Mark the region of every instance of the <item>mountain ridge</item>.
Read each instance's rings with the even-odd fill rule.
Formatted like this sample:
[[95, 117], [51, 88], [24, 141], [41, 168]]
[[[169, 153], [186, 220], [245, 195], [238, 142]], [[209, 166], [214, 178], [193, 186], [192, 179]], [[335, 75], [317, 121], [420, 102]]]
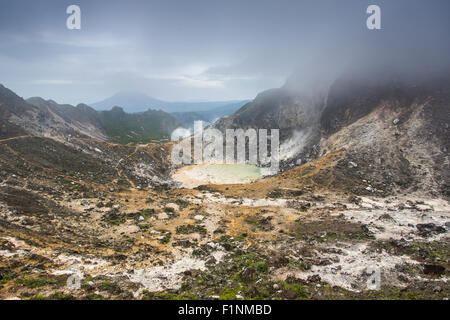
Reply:
[[244, 103], [248, 100], [211, 101], [199, 102], [171, 102], [160, 100], [139, 92], [119, 92], [110, 97], [100, 101], [89, 104], [96, 109], [101, 111], [106, 109], [110, 109], [115, 106], [121, 106], [126, 111], [130, 113], [143, 112], [149, 109], [160, 109], [168, 113], [179, 112], [199, 112], [208, 111], [228, 105], [241, 102]]

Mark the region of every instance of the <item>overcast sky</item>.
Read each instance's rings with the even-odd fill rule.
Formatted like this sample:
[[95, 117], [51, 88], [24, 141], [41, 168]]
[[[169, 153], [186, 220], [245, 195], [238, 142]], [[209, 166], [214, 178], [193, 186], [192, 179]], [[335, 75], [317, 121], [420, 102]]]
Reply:
[[[0, 0], [0, 82], [23, 97], [38, 96], [64, 103], [95, 102], [121, 91], [138, 91], [160, 99], [174, 101], [247, 99], [266, 89], [281, 86], [292, 71], [306, 69], [305, 78], [314, 70], [316, 61], [326, 61], [330, 64], [341, 63], [336, 57], [371, 54], [388, 55], [392, 52], [400, 52], [406, 59], [410, 53], [436, 62], [449, 57], [450, 0], [389, 0], [332, 0], [328, 1], [312, 0], [237, 0], [162, 0], [158, 1], [74, 0]], [[382, 30], [372, 31], [366, 28], [366, 9], [370, 3], [380, 5], [382, 12]], [[68, 30], [66, 26], [66, 8], [72, 4], [80, 5], [82, 13], [82, 30]]]

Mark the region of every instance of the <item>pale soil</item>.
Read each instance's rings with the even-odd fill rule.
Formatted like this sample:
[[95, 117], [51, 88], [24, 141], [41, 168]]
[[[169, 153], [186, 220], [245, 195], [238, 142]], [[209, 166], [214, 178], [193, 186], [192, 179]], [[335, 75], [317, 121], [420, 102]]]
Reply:
[[[108, 279], [128, 291], [135, 298], [140, 298], [145, 289], [152, 292], [180, 289], [185, 278], [184, 273], [193, 270], [208, 272], [211, 265], [205, 265], [209, 257], [214, 257], [213, 267], [229, 263], [228, 253], [215, 230], [222, 227], [224, 234], [236, 238], [243, 234], [248, 235], [240, 245], [243, 250], [257, 249], [263, 253], [275, 250], [302, 264], [310, 264], [308, 271], [291, 265], [269, 269], [267, 276], [275, 283], [293, 276], [306, 281], [311, 275], [320, 275], [323, 282], [348, 290], [358, 292], [366, 288], [365, 270], [369, 267], [381, 268], [383, 283], [402, 288], [406, 285], [398, 279], [400, 265], [419, 266], [424, 263], [406, 254], [374, 250], [372, 244], [382, 240], [403, 239], [408, 243], [425, 242], [449, 243], [449, 231], [424, 238], [417, 234], [416, 224], [431, 223], [442, 226], [450, 221], [450, 203], [440, 199], [420, 199], [419, 204], [409, 206], [408, 203], [417, 203], [417, 197], [394, 197], [388, 198], [362, 197], [359, 204], [352, 203], [338, 195], [330, 195], [325, 199], [317, 201], [306, 200], [307, 197], [271, 199], [255, 199], [235, 197], [225, 197], [219, 193], [202, 192], [191, 190], [177, 190], [162, 197], [155, 193], [140, 192], [124, 193], [114, 205], [123, 214], [132, 214], [139, 208], [155, 209], [155, 214], [141, 221], [128, 218], [118, 226], [109, 226], [101, 220], [107, 209], [81, 205], [79, 200], [59, 203], [85, 216], [78, 221], [58, 221], [63, 225], [76, 227], [97, 239], [108, 241], [111, 245], [123, 243], [126, 239], [133, 239], [133, 245], [124, 251], [126, 258], [122, 261], [115, 261], [108, 257], [115, 250], [82, 250], [77, 254], [60, 253], [62, 246], [37, 247], [20, 239], [24, 235], [10, 231], [1, 238], [9, 248], [0, 250], [0, 255], [5, 259], [29, 259], [33, 253], [48, 258], [52, 263], [43, 272], [49, 275], [64, 276], [77, 275], [83, 279]], [[16, 288], [9, 283], [0, 292], [2, 299], [20, 298], [25, 288]], [[188, 225], [205, 227], [205, 233], [177, 234], [177, 227]], [[350, 232], [358, 232], [358, 225], [365, 225], [375, 238], [354, 238]], [[210, 248], [207, 257], [193, 255], [193, 250], [205, 245]], [[172, 246], [177, 240], [192, 241], [195, 245], [189, 248]], [[14, 224], [19, 222], [9, 213], [3, 211], [2, 217]], [[57, 290], [77, 295], [82, 292], [62, 287]], [[172, 234], [167, 244], [158, 241], [167, 232]], [[424, 279], [420, 274], [406, 275], [410, 281]], [[96, 294], [109, 296], [108, 291], [96, 288]], [[448, 284], [448, 275], [443, 275], [437, 281]], [[33, 289], [42, 294], [51, 294], [51, 290]], [[337, 234], [337, 238], [321, 242], [331, 234]], [[173, 201], [177, 199], [185, 201], [183, 208]], [[142, 248], [153, 248], [145, 255], [141, 255]], [[310, 203], [307, 210], [296, 209], [306, 203]], [[158, 199], [150, 204], [145, 204], [148, 197]], [[295, 226], [312, 225], [303, 231]], [[393, 219], [379, 219], [384, 214], [388, 214]], [[149, 229], [141, 229], [138, 224], [148, 225]], [[332, 230], [327, 229], [327, 221], [331, 221]], [[98, 199], [87, 199], [91, 204], [95, 204]], [[258, 224], [265, 219], [270, 219], [268, 224]], [[310, 254], [302, 253], [306, 245]], [[160, 219], [160, 213], [165, 213], [167, 218]], [[166, 213], [163, 208], [172, 208]], [[325, 265], [320, 261], [329, 261]]]

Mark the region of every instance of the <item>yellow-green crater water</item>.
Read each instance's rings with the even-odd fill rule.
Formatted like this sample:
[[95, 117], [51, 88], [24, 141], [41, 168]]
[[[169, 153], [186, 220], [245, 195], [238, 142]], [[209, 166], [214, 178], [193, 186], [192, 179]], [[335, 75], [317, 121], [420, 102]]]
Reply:
[[181, 183], [182, 187], [191, 188], [207, 184], [234, 184], [249, 183], [260, 179], [269, 174], [269, 170], [267, 169], [258, 167], [254, 165], [242, 164], [202, 164], [198, 165], [194, 165], [181, 168], [173, 175], [174, 180]]

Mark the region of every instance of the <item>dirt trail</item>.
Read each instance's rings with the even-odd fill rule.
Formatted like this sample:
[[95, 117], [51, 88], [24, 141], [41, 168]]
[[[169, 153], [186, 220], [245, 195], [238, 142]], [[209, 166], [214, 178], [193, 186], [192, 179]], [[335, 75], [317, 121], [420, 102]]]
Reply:
[[13, 137], [5, 139], [1, 139], [0, 142], [1, 143], [9, 141], [21, 139], [30, 137], [34, 137], [31, 135], [25, 135], [21, 136]]

